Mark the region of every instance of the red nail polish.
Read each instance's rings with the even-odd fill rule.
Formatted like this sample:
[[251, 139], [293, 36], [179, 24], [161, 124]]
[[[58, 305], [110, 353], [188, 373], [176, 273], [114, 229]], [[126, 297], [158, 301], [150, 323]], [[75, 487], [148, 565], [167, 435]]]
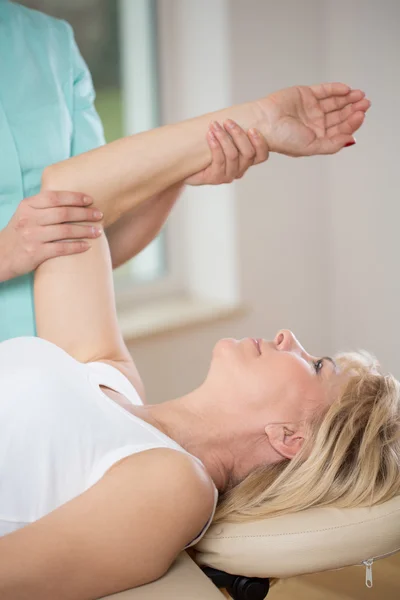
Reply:
[[352, 142], [347, 142], [349, 143], [345, 144], [344, 148], [349, 147], [355, 144], [357, 142], [353, 141], [350, 141]]

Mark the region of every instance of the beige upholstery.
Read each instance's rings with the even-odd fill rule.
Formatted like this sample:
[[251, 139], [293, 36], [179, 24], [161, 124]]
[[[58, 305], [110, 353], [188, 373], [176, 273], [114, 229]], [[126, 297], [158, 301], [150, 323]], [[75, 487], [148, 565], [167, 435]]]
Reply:
[[260, 577], [276, 577], [283, 578], [360, 564], [366, 560], [375, 559], [400, 550], [400, 496], [387, 502], [370, 508], [357, 508], [347, 509], [327, 508], [311, 509], [298, 513], [241, 524], [226, 523], [212, 526], [196, 547], [200, 553], [196, 556], [196, 561], [233, 574]]
[[[400, 496], [371, 508], [346, 509], [328, 508], [312, 509], [298, 513], [241, 524], [226, 523], [212, 526], [196, 547], [197, 554], [196, 559], [199, 564], [211, 566], [231, 574], [265, 578], [270, 577], [286, 578], [306, 573], [310, 573], [356, 565], [371, 559], [378, 559], [400, 550]], [[121, 600], [222, 600], [223, 596], [186, 553], [182, 553], [166, 575], [158, 581], [136, 589], [106, 597]]]
[[214, 600], [224, 600], [223, 596], [214, 585], [202, 572], [184, 551], [178, 558], [165, 576], [153, 583], [134, 589], [109, 596], [107, 596], [107, 600]]

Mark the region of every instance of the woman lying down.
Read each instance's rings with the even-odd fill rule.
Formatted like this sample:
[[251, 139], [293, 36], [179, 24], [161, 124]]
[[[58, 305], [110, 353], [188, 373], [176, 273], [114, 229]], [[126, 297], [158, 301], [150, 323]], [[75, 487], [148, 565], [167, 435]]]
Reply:
[[[280, 331], [272, 341], [223, 339], [216, 344], [204, 383], [187, 395], [158, 405], [144, 405], [143, 385], [118, 329], [114, 301], [110, 256], [105, 235], [99, 236], [87, 253], [48, 260], [35, 273], [35, 298], [38, 338], [20, 338], [0, 343], [1, 420], [0, 463], [0, 596], [2, 600], [89, 600], [151, 582], [165, 573], [180, 551], [196, 542], [214, 518], [244, 520], [331, 504], [354, 506], [384, 501], [399, 493], [399, 384], [393, 377], [381, 375], [372, 359], [355, 353], [332, 358], [311, 356], [288, 330]], [[258, 128], [272, 151], [294, 156], [335, 153], [352, 141], [369, 105], [363, 94], [340, 83], [312, 87], [290, 88], [254, 102], [121, 140], [45, 169], [43, 189], [82, 192], [94, 198], [106, 227], [147, 199], [206, 167], [211, 155], [204, 135], [211, 120], [222, 122], [229, 117], [245, 129]]]

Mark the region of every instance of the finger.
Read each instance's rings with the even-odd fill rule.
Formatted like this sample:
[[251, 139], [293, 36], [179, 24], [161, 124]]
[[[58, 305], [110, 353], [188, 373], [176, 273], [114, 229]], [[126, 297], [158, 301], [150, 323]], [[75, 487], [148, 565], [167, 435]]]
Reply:
[[369, 109], [371, 105], [370, 101], [365, 98], [358, 102], [351, 104], [340, 110], [327, 114], [325, 120], [327, 129], [333, 126], [341, 123], [346, 121], [353, 113], [360, 111], [365, 113]]
[[209, 144], [211, 151], [212, 157], [212, 161], [208, 169], [212, 181], [221, 183], [225, 181], [226, 173], [226, 160], [224, 152], [220, 143], [215, 135], [213, 130], [209, 129], [207, 136], [207, 140]]
[[315, 96], [320, 100], [334, 96], [344, 96], [349, 93], [352, 89], [347, 85], [342, 83], [336, 82], [332, 83], [325, 83], [312, 86], [311, 85], [311, 89]]
[[33, 208], [42, 209], [46, 209], [50, 207], [69, 206], [89, 206], [93, 203], [93, 199], [82, 193], [70, 192], [64, 191], [60, 192], [52, 191], [44, 191], [29, 199], [29, 203]]
[[53, 242], [44, 244], [45, 251], [44, 252], [44, 260], [45, 260], [59, 256], [64, 256], [76, 254], [84, 252], [88, 250], [92, 246], [89, 242], [85, 240], [80, 241], [66, 242]]
[[102, 231], [99, 227], [74, 224], [64, 224], [62, 225], [52, 225], [40, 228], [41, 230], [41, 240], [44, 242], [52, 242], [64, 240], [95, 238], [101, 235]]
[[252, 141], [241, 127], [237, 123], [230, 119], [229, 119], [224, 122], [224, 127], [230, 136], [237, 149], [239, 152], [239, 158], [238, 171], [234, 177], [239, 178], [243, 175], [250, 166], [253, 165], [256, 157], [256, 149], [253, 144]]
[[52, 225], [61, 223], [72, 222], [99, 221], [103, 216], [101, 212], [94, 208], [82, 208], [67, 206], [59, 206], [61, 207], [48, 208], [37, 213], [38, 221], [39, 225]]
[[355, 142], [353, 136], [344, 134], [339, 134], [330, 138], [325, 138], [317, 140], [313, 144], [314, 146], [313, 153], [318, 154], [334, 154], [343, 148], [348, 145], [353, 145]]
[[250, 129], [248, 133], [250, 137], [256, 152], [256, 155], [253, 163], [254, 165], [259, 164], [267, 160], [269, 156], [269, 149], [266, 141], [264, 137], [257, 129]]
[[360, 111], [352, 114], [347, 118], [347, 120], [337, 125], [330, 127], [327, 131], [327, 137], [332, 138], [338, 135], [351, 135], [360, 128], [365, 118], [365, 113]]
[[348, 94], [344, 96], [336, 96], [325, 99], [320, 101], [320, 107], [325, 114], [341, 109], [347, 105], [356, 103], [365, 98], [365, 93], [360, 90], [353, 90]]
[[239, 152], [231, 138], [218, 122], [212, 122], [212, 130], [219, 142], [223, 150], [225, 157], [225, 176], [227, 181], [233, 181], [239, 169]]

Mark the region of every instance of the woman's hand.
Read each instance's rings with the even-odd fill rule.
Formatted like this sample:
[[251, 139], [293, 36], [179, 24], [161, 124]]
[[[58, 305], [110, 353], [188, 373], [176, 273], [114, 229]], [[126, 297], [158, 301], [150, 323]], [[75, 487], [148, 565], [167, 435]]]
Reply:
[[86, 251], [91, 246], [87, 238], [96, 238], [100, 233], [98, 227], [79, 222], [98, 222], [103, 215], [92, 206], [92, 199], [78, 193], [62, 192], [42, 192], [35, 196], [24, 199], [20, 204], [7, 226], [0, 233], [0, 282], [23, 275], [32, 271], [46, 260], [57, 256], [74, 254]]
[[236, 179], [240, 179], [251, 166], [266, 161], [269, 155], [268, 146], [263, 136], [256, 129], [252, 129], [247, 133], [234, 121], [229, 119], [223, 123], [223, 127], [216, 121], [211, 124], [207, 135], [207, 139], [211, 152], [211, 163], [203, 170], [186, 179], [185, 183], [191, 185], [213, 185], [229, 183]]
[[313, 86], [298, 86], [285, 89], [272, 94], [256, 103], [261, 112], [261, 130], [267, 141], [270, 151], [281, 153], [294, 157], [336, 153], [345, 146], [354, 143], [353, 133], [362, 125], [365, 115], [371, 104], [362, 90], [353, 90], [347, 85], [340, 83], [329, 83]]

